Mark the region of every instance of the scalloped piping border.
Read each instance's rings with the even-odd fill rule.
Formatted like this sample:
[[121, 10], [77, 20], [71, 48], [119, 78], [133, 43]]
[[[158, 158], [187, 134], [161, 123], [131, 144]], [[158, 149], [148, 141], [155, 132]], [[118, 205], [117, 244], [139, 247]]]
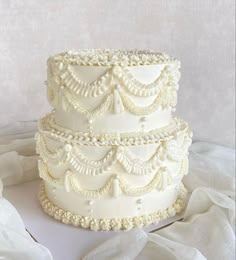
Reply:
[[98, 219], [94, 218], [91, 216], [82, 216], [78, 214], [73, 213], [69, 211], [65, 211], [54, 204], [48, 199], [45, 189], [44, 182], [41, 182], [39, 190], [39, 200], [42, 207], [45, 213], [63, 223], [73, 225], [76, 227], [80, 227], [90, 229], [96, 231], [122, 230], [126, 231], [135, 228], [140, 228], [147, 225], [153, 224], [157, 224], [158, 222], [173, 216], [179, 213], [184, 209], [187, 194], [187, 190], [181, 182], [181, 190], [177, 199], [174, 204], [167, 208], [168, 209], [159, 210], [153, 213], [127, 218], [114, 218], [106, 219], [102, 218]]
[[52, 112], [43, 118], [38, 122], [38, 126], [39, 132], [48, 136], [54, 139], [58, 139], [61, 141], [65, 141], [68, 143], [75, 143], [81, 145], [96, 145], [103, 146], [122, 145], [124, 146], [141, 145], [158, 143], [162, 140], [167, 140], [179, 132], [190, 131], [190, 137], [192, 137], [192, 133], [189, 129], [188, 125], [185, 121], [181, 119], [176, 117], [172, 119], [169, 125], [153, 130], [146, 132], [120, 133], [118, 137], [116, 133], [108, 133], [94, 134], [83, 132], [76, 131], [57, 125], [54, 121], [54, 116]]
[[[81, 196], [97, 198], [102, 196], [106, 194], [113, 189], [114, 180], [117, 180], [115, 187], [119, 189], [123, 194], [130, 196], [136, 196], [143, 195], [147, 193], [156, 188], [159, 190], [164, 190], [168, 186], [175, 183], [172, 178], [171, 173], [167, 173], [162, 170], [164, 169], [160, 167], [160, 168], [152, 178], [146, 185], [134, 187], [129, 184], [124, 178], [120, 178], [119, 175], [114, 174], [106, 180], [105, 184], [101, 187], [96, 190], [83, 189], [80, 185], [75, 173], [69, 171], [65, 174], [64, 178], [58, 178], [52, 177], [49, 172], [46, 163], [40, 160], [39, 161], [39, 173], [41, 178], [49, 183], [61, 188], [64, 184], [65, 189], [68, 185], [72, 188], [67, 190], [72, 190], [77, 193]], [[179, 172], [178, 171], [179, 180], [183, 178], [183, 176], [187, 174], [188, 170], [188, 160], [186, 156], [181, 162]], [[165, 185], [162, 184], [164, 178], [166, 181]]]
[[[69, 144], [60, 145], [57, 149], [51, 150], [49, 148], [45, 138], [42, 134], [38, 134], [35, 139], [36, 139], [36, 150], [44, 162], [49, 162], [53, 163], [58, 166], [62, 164], [69, 163], [70, 168], [83, 174], [88, 175], [93, 175], [93, 176], [102, 174], [110, 170], [115, 163], [119, 163], [127, 173], [137, 175], [146, 175], [155, 171], [156, 171], [159, 166], [160, 157], [161, 159], [164, 156], [168, 156], [168, 150], [167, 148], [169, 144], [168, 141], [164, 142], [157, 146], [155, 150], [150, 157], [146, 160], [138, 159], [133, 157], [129, 149], [122, 146], [112, 146], [103, 158], [96, 160], [91, 160], [82, 153], [78, 147], [75, 148], [73, 145]], [[189, 140], [191, 139], [189, 133], [185, 133], [181, 145], [178, 146], [179, 152], [181, 155], [181, 159], [170, 159], [176, 162], [181, 160], [187, 153], [190, 144]], [[178, 139], [170, 139], [170, 142], [178, 143]]]

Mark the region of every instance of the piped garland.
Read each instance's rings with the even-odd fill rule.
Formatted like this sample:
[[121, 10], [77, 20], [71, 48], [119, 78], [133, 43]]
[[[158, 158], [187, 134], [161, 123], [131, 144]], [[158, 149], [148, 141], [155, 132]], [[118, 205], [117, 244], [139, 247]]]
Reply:
[[129, 94], [136, 96], [142, 97], [146, 97], [158, 95], [161, 90], [165, 87], [172, 85], [176, 91], [177, 88], [178, 90], [178, 83], [180, 76], [180, 74], [178, 70], [180, 66], [174, 65], [176, 66], [170, 65], [166, 65], [162, 70], [159, 76], [152, 82], [148, 84], [146, 84], [142, 83], [135, 79], [135, 78], [128, 69], [123, 69], [120, 67], [114, 67], [113, 70], [113, 74], [118, 80], [121, 85]]
[[[112, 175], [105, 183], [103, 186], [95, 190], [89, 190], [81, 186], [77, 178], [77, 174], [72, 172], [71, 170], [67, 170], [64, 177], [58, 178], [53, 177], [49, 172], [48, 168], [45, 162], [39, 160], [39, 164], [38, 164], [40, 176], [41, 178], [57, 187], [64, 187], [68, 192], [72, 190], [73, 191], [83, 196], [91, 198], [95, 198], [103, 196], [107, 194], [111, 191], [113, 191], [113, 196], [117, 196], [118, 194], [123, 193], [127, 195], [132, 196], [142, 195], [149, 192], [154, 189], [163, 190], [169, 185], [170, 185], [177, 181], [181, 181], [182, 177], [187, 173], [188, 161], [187, 157], [182, 160], [180, 164], [180, 169], [178, 173], [174, 179], [172, 175], [166, 167], [159, 167], [159, 168], [153, 178], [146, 185], [142, 186], [135, 187], [129, 184], [125, 179], [120, 176], [116, 174]], [[116, 194], [114, 194], [114, 189], [115, 191]]]
[[71, 169], [81, 174], [88, 175], [98, 175], [106, 172], [110, 170], [112, 166], [116, 163], [116, 155], [117, 149], [113, 147], [108, 152], [102, 159], [98, 160], [91, 160], [86, 157], [81, 153], [77, 146], [77, 150], [73, 149], [72, 145], [68, 144], [52, 151], [48, 147], [45, 139], [42, 134], [38, 134], [36, 138], [36, 150], [44, 162], [49, 162], [54, 164], [54, 165], [59, 167], [63, 164], [68, 163]]
[[99, 175], [110, 171], [114, 164], [119, 163], [121, 164], [127, 173], [135, 175], [146, 175], [155, 172], [160, 166], [162, 161], [166, 159], [174, 161], [180, 161], [187, 155], [189, 147], [191, 143], [191, 138], [189, 137], [189, 133], [182, 133], [182, 135], [178, 135], [176, 140], [173, 138], [167, 141], [164, 141], [157, 145], [156, 151], [152, 154], [148, 160], [144, 160], [133, 158], [132, 154], [127, 147], [117, 146], [111, 146], [104, 157], [98, 160], [92, 160], [87, 157], [81, 152], [82, 148], [79, 146], [74, 146], [67, 143], [50, 151], [44, 136], [38, 133], [36, 136], [36, 148], [37, 152], [44, 161], [59, 166], [66, 163], [69, 168], [81, 174], [88, 175]]
[[38, 126], [39, 132], [49, 137], [65, 143], [77, 144], [81, 145], [104, 146], [111, 146], [115, 145], [126, 146], [133, 146], [158, 143], [163, 140], [167, 140], [173, 138], [176, 134], [185, 132], [189, 132], [190, 138], [192, 137], [192, 133], [189, 131], [188, 124], [184, 121], [178, 118], [173, 118], [169, 125], [158, 129], [147, 132], [121, 133], [117, 139], [117, 133], [106, 133], [96, 134], [85, 132], [74, 131], [70, 129], [65, 128], [56, 124], [55, 121], [54, 114], [52, 113], [40, 120]]
[[[116, 84], [120, 84], [123, 89], [134, 96], [144, 97], [153, 96], [157, 95], [161, 89], [167, 86], [172, 86], [176, 89], [178, 89], [178, 83], [180, 76], [179, 70], [179, 66], [175, 65], [166, 65], [162, 70], [160, 74], [153, 82], [146, 84], [142, 83], [135, 79], [135, 78], [127, 68], [125, 69], [121, 67], [116, 66], [111, 69], [109, 67], [106, 72], [96, 80], [91, 83], [87, 83], [80, 80], [77, 77], [74, 73], [72, 68], [70, 65], [66, 65], [62, 63], [59, 63], [54, 66], [56, 66], [54, 74], [48, 74], [49, 80], [48, 85], [50, 88], [55, 80], [56, 85], [65, 87], [69, 91], [75, 96], [84, 97], [96, 97], [104, 94], [110, 90]], [[55, 78], [53, 82], [54, 76]]]
[[66, 66], [62, 63], [58, 64], [57, 76], [59, 77], [60, 81], [59, 81], [61, 85], [65, 86], [75, 95], [77, 95], [81, 97], [96, 97], [102, 95], [108, 91], [109, 89], [109, 84], [107, 84], [110, 78], [111, 73], [111, 69], [108, 69], [100, 78], [96, 80], [91, 83], [87, 83], [82, 81], [74, 74], [71, 66]]
[[111, 106], [113, 102], [113, 94], [112, 94], [105, 96], [104, 100], [96, 107], [92, 109], [87, 109], [83, 108], [77, 100], [70, 94], [68, 94], [62, 97], [62, 106], [65, 111], [70, 111], [71, 107], [72, 107], [77, 110], [80, 114], [84, 115], [88, 120], [93, 120], [103, 115], [108, 111]]
[[144, 226], [152, 224], [156, 224], [161, 221], [169, 217], [172, 217], [176, 214], [180, 213], [184, 207], [187, 195], [187, 191], [182, 183], [180, 193], [177, 199], [174, 204], [166, 209], [160, 210], [150, 214], [144, 214], [139, 216], [124, 218], [119, 218], [101, 219], [103, 218], [98, 219], [91, 216], [84, 216], [64, 210], [51, 202], [48, 198], [45, 189], [43, 181], [40, 186], [39, 193], [39, 200], [41, 205], [43, 209], [47, 214], [64, 223], [73, 225], [77, 227], [87, 228], [95, 231], [102, 230], [100, 231], [119, 230], [123, 230], [127, 231], [133, 228], [140, 228]]
[[177, 99], [169, 101], [167, 94], [165, 91], [161, 91], [159, 94], [152, 103], [146, 106], [142, 106], [138, 107], [125, 93], [120, 92], [120, 98], [121, 96], [123, 106], [132, 114], [137, 116], [141, 116], [150, 114], [155, 111], [160, 107], [163, 109], [168, 109], [170, 103], [172, 103], [175, 107]]
[[[54, 67], [54, 73], [50, 67], [49, 70], [47, 87], [48, 85], [48, 99], [51, 105], [56, 108], [60, 104], [65, 111], [70, 111], [72, 108], [80, 113], [89, 119], [95, 119], [103, 115], [111, 109], [111, 105], [114, 104], [114, 113], [121, 113], [125, 108], [129, 113], [137, 115], [145, 115], [150, 114], [159, 108], [162, 109], [174, 108], [176, 104], [176, 91], [178, 88], [178, 82], [180, 75], [178, 70], [179, 66], [178, 64], [166, 65], [156, 80], [148, 84], [144, 84], [137, 81], [128, 70], [116, 66], [112, 69], [108, 69], [107, 72], [98, 79], [90, 83], [83, 82], [76, 77], [70, 65], [61, 62], [57, 62]], [[86, 109], [80, 104], [81, 97], [96, 97], [101, 95], [105, 95], [102, 103], [93, 108]], [[156, 96], [155, 101], [146, 107], [143, 107], [135, 104], [127, 94], [142, 97]], [[94, 110], [96, 113], [91, 114]], [[117, 107], [121, 107], [118, 110]]]

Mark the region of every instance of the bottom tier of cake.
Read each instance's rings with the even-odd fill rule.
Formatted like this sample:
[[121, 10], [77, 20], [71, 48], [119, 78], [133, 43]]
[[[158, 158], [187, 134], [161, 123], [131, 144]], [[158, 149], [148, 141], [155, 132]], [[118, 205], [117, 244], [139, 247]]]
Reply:
[[42, 207], [47, 214], [66, 224], [71, 224], [78, 227], [87, 228], [94, 230], [128, 230], [134, 228], [139, 228], [151, 224], [155, 224], [162, 220], [173, 216], [181, 211], [184, 207], [187, 192], [182, 183], [169, 186], [163, 191], [154, 190], [140, 197], [130, 196], [119, 196], [118, 198], [106, 197], [89, 200], [85, 197], [79, 196], [74, 192], [67, 192], [63, 187], [59, 188], [55, 188], [53, 185], [46, 182], [41, 182], [39, 194], [39, 199]]

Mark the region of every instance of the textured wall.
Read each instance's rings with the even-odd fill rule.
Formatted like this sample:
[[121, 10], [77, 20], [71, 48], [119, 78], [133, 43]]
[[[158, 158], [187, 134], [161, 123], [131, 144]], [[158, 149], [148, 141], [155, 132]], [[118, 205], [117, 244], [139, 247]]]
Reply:
[[234, 56], [234, 0], [158, 0], [69, 0], [38, 0], [0, 0], [0, 89], [0, 125], [17, 120], [23, 121], [36, 119], [49, 110], [45, 94], [45, 87], [43, 83], [46, 78], [46, 60], [48, 56], [68, 49], [89, 48], [148, 48], [165, 51], [181, 60], [182, 64], [182, 76], [177, 113], [189, 122], [196, 140], [207, 140], [234, 147]]

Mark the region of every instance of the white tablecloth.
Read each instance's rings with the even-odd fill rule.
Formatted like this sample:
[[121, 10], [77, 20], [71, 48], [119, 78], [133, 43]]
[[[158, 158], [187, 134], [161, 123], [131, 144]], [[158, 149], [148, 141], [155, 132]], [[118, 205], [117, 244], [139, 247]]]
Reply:
[[[211, 144], [198, 142], [193, 144], [190, 151], [190, 168], [189, 175], [185, 177], [184, 181], [186, 186], [192, 193], [189, 200], [183, 221], [175, 223], [161, 230], [154, 233], [147, 233], [142, 230], [137, 230], [124, 233], [118, 234], [90, 252], [84, 259], [182, 259], [235, 259], [235, 180], [234, 176], [235, 166], [235, 151], [227, 148]], [[0, 138], [0, 177], [4, 185], [9, 185], [30, 180], [36, 178], [37, 158], [34, 151], [34, 142], [32, 135], [34, 128], [34, 124], [27, 133], [16, 134], [16, 133]], [[32, 259], [48, 260], [53, 258], [48, 249], [37, 243], [35, 243], [25, 230], [24, 225], [20, 217], [14, 208], [9, 202], [2, 198], [0, 201], [0, 260], [4, 255], [6, 259], [15, 259], [19, 260]]]

